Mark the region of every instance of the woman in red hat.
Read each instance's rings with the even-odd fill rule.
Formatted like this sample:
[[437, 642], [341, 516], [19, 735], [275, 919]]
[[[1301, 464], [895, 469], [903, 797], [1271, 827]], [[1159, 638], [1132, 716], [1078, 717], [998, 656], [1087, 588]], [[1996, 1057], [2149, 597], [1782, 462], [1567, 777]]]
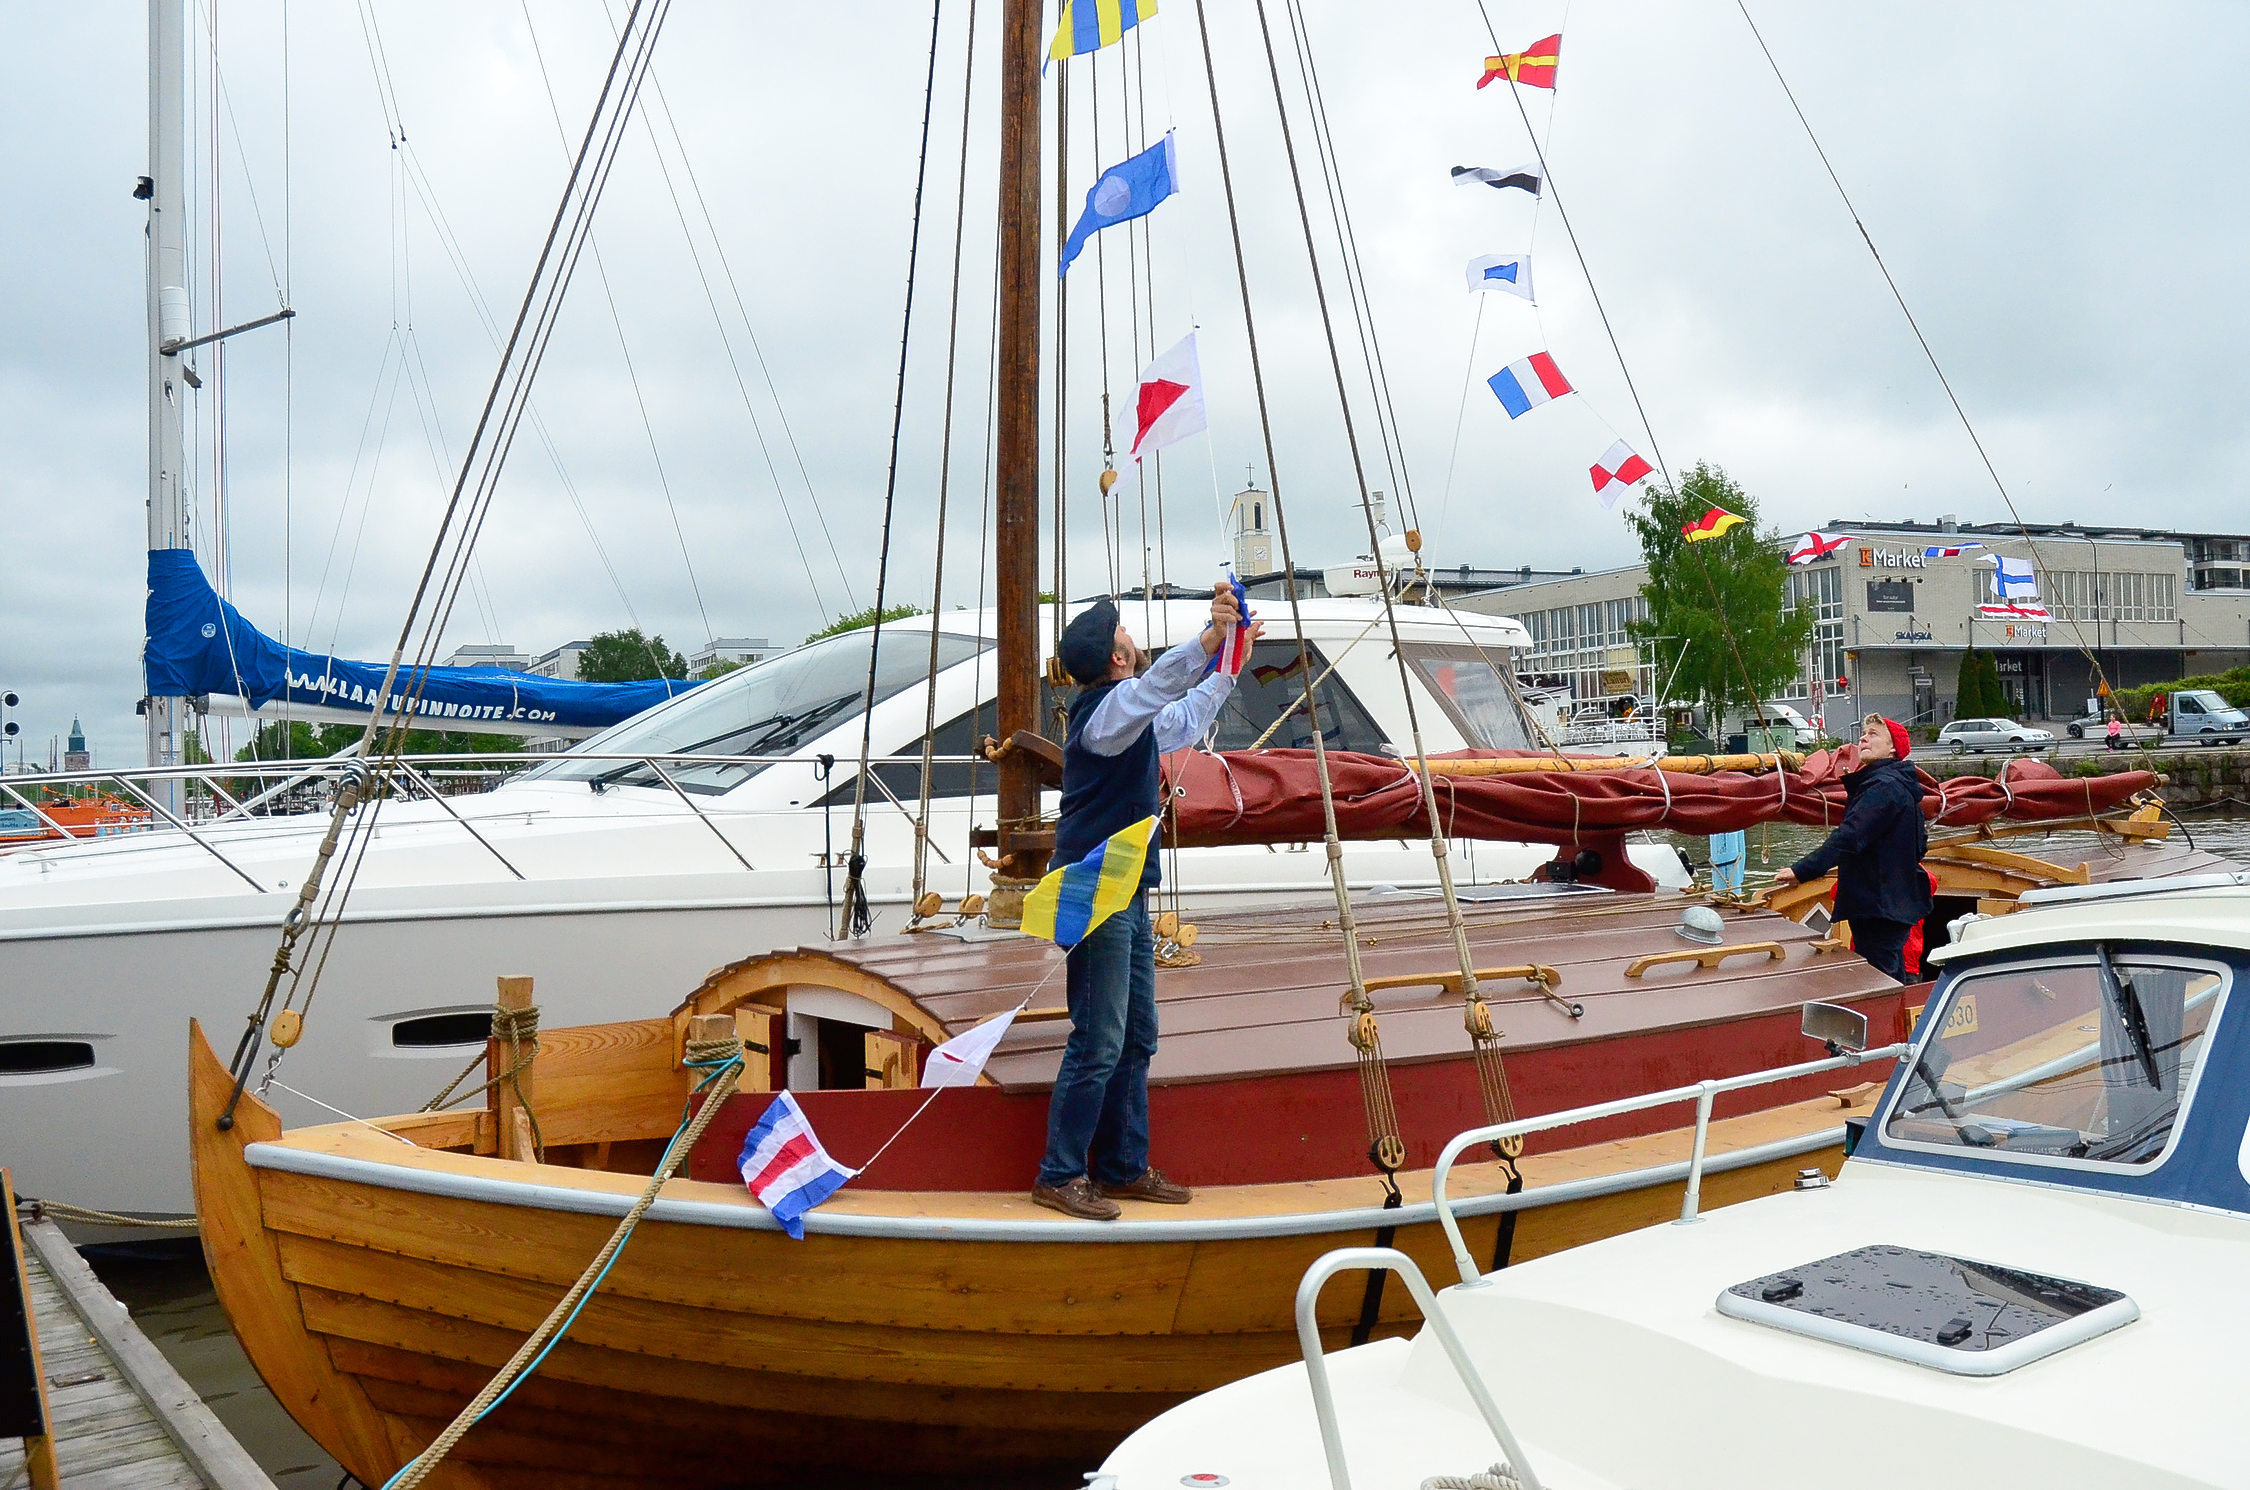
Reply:
[[1911, 743], [1905, 726], [1874, 713], [1866, 718], [1858, 744], [1858, 766], [1844, 777], [1848, 805], [1842, 822], [1815, 851], [1775, 876], [1779, 885], [1795, 885], [1836, 869], [1835, 918], [1849, 923], [1854, 947], [1871, 965], [1905, 983], [1904, 949], [1910, 930], [1932, 912], [1931, 884], [1920, 863], [1928, 848], [1919, 778], [1907, 759]]

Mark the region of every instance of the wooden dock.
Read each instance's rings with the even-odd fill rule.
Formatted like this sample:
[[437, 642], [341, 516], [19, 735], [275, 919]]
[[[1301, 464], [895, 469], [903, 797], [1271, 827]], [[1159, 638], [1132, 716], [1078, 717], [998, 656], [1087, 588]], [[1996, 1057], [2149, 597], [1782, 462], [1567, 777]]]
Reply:
[[[110, 1294], [52, 1221], [35, 1221], [22, 1225], [22, 1278], [36, 1324], [38, 1385], [43, 1386], [55, 1482], [69, 1490], [275, 1490], [269, 1479], [136, 1325], [122, 1304]], [[0, 1438], [0, 1486], [18, 1486], [26, 1468], [26, 1439]], [[42, 1464], [28, 1477], [34, 1484], [46, 1479]]]

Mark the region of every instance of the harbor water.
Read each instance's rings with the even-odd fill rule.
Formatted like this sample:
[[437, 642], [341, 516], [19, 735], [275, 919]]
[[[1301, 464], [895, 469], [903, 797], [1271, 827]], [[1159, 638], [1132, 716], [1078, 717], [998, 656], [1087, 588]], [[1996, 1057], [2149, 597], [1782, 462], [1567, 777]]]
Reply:
[[[199, 1254], [104, 1251], [92, 1259], [97, 1273], [137, 1319], [142, 1329], [282, 1490], [330, 1490], [343, 1480], [342, 1469], [288, 1418], [244, 1356], [216, 1299]], [[1749, 832], [1747, 878], [1753, 887], [1815, 846], [1823, 835], [1816, 829], [1778, 826]], [[2135, 849], [2087, 831], [2001, 839], [2008, 849], [2070, 865]], [[2189, 814], [2183, 826], [2198, 847], [2250, 866], [2250, 816]], [[1705, 865], [1708, 855], [1704, 838], [1667, 834], [1693, 865]]]

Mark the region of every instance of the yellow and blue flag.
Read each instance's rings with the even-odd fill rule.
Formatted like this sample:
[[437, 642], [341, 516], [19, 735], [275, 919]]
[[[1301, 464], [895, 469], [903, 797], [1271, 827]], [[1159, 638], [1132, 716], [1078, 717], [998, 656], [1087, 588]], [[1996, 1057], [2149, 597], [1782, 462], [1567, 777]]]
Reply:
[[1153, 815], [1117, 832], [1081, 860], [1048, 873], [1025, 898], [1021, 926], [1023, 932], [1050, 940], [1065, 949], [1072, 948], [1115, 912], [1124, 908], [1138, 891], [1156, 820]]
[[1062, 60], [1074, 55], [1088, 53], [1119, 41], [1124, 33], [1156, 13], [1156, 0], [1063, 0], [1058, 28], [1049, 52], [1049, 60]]

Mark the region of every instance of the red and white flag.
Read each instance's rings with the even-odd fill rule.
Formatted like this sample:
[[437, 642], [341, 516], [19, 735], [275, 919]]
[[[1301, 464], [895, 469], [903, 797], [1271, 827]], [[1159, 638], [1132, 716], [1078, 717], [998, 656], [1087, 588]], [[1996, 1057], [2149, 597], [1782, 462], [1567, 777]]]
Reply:
[[1998, 603], [1980, 604], [1977, 608], [1980, 615], [1990, 618], [2044, 622], [2052, 619], [2051, 612], [2046, 608], [2036, 604], [2005, 601]]
[[1813, 532], [1804, 536], [1788, 555], [1788, 562], [1794, 565], [1810, 564], [1823, 558], [1850, 542], [1850, 535]]
[[804, 1238], [803, 1215], [829, 1197], [859, 1171], [837, 1163], [826, 1153], [794, 1095], [785, 1091], [773, 1099], [758, 1122], [749, 1130], [737, 1163], [748, 1190], [770, 1211], [791, 1238]]
[[1135, 401], [1135, 433], [1128, 452], [1136, 463], [1148, 454], [1208, 429], [1196, 334], [1192, 332], [1174, 346], [1156, 357], [1141, 373]]
[[1029, 1004], [1023, 1004], [985, 1021], [935, 1047], [924, 1064], [919, 1086], [926, 1089], [975, 1085], [991, 1055], [1017, 1015]]
[[[1651, 473], [1654, 467], [1624, 440], [1617, 440], [1605, 453], [1589, 470], [1594, 491], [1601, 494], [1613, 483], [1631, 486]], [[1613, 505], [1620, 493], [1611, 492], [1603, 497], [1604, 506]]]

